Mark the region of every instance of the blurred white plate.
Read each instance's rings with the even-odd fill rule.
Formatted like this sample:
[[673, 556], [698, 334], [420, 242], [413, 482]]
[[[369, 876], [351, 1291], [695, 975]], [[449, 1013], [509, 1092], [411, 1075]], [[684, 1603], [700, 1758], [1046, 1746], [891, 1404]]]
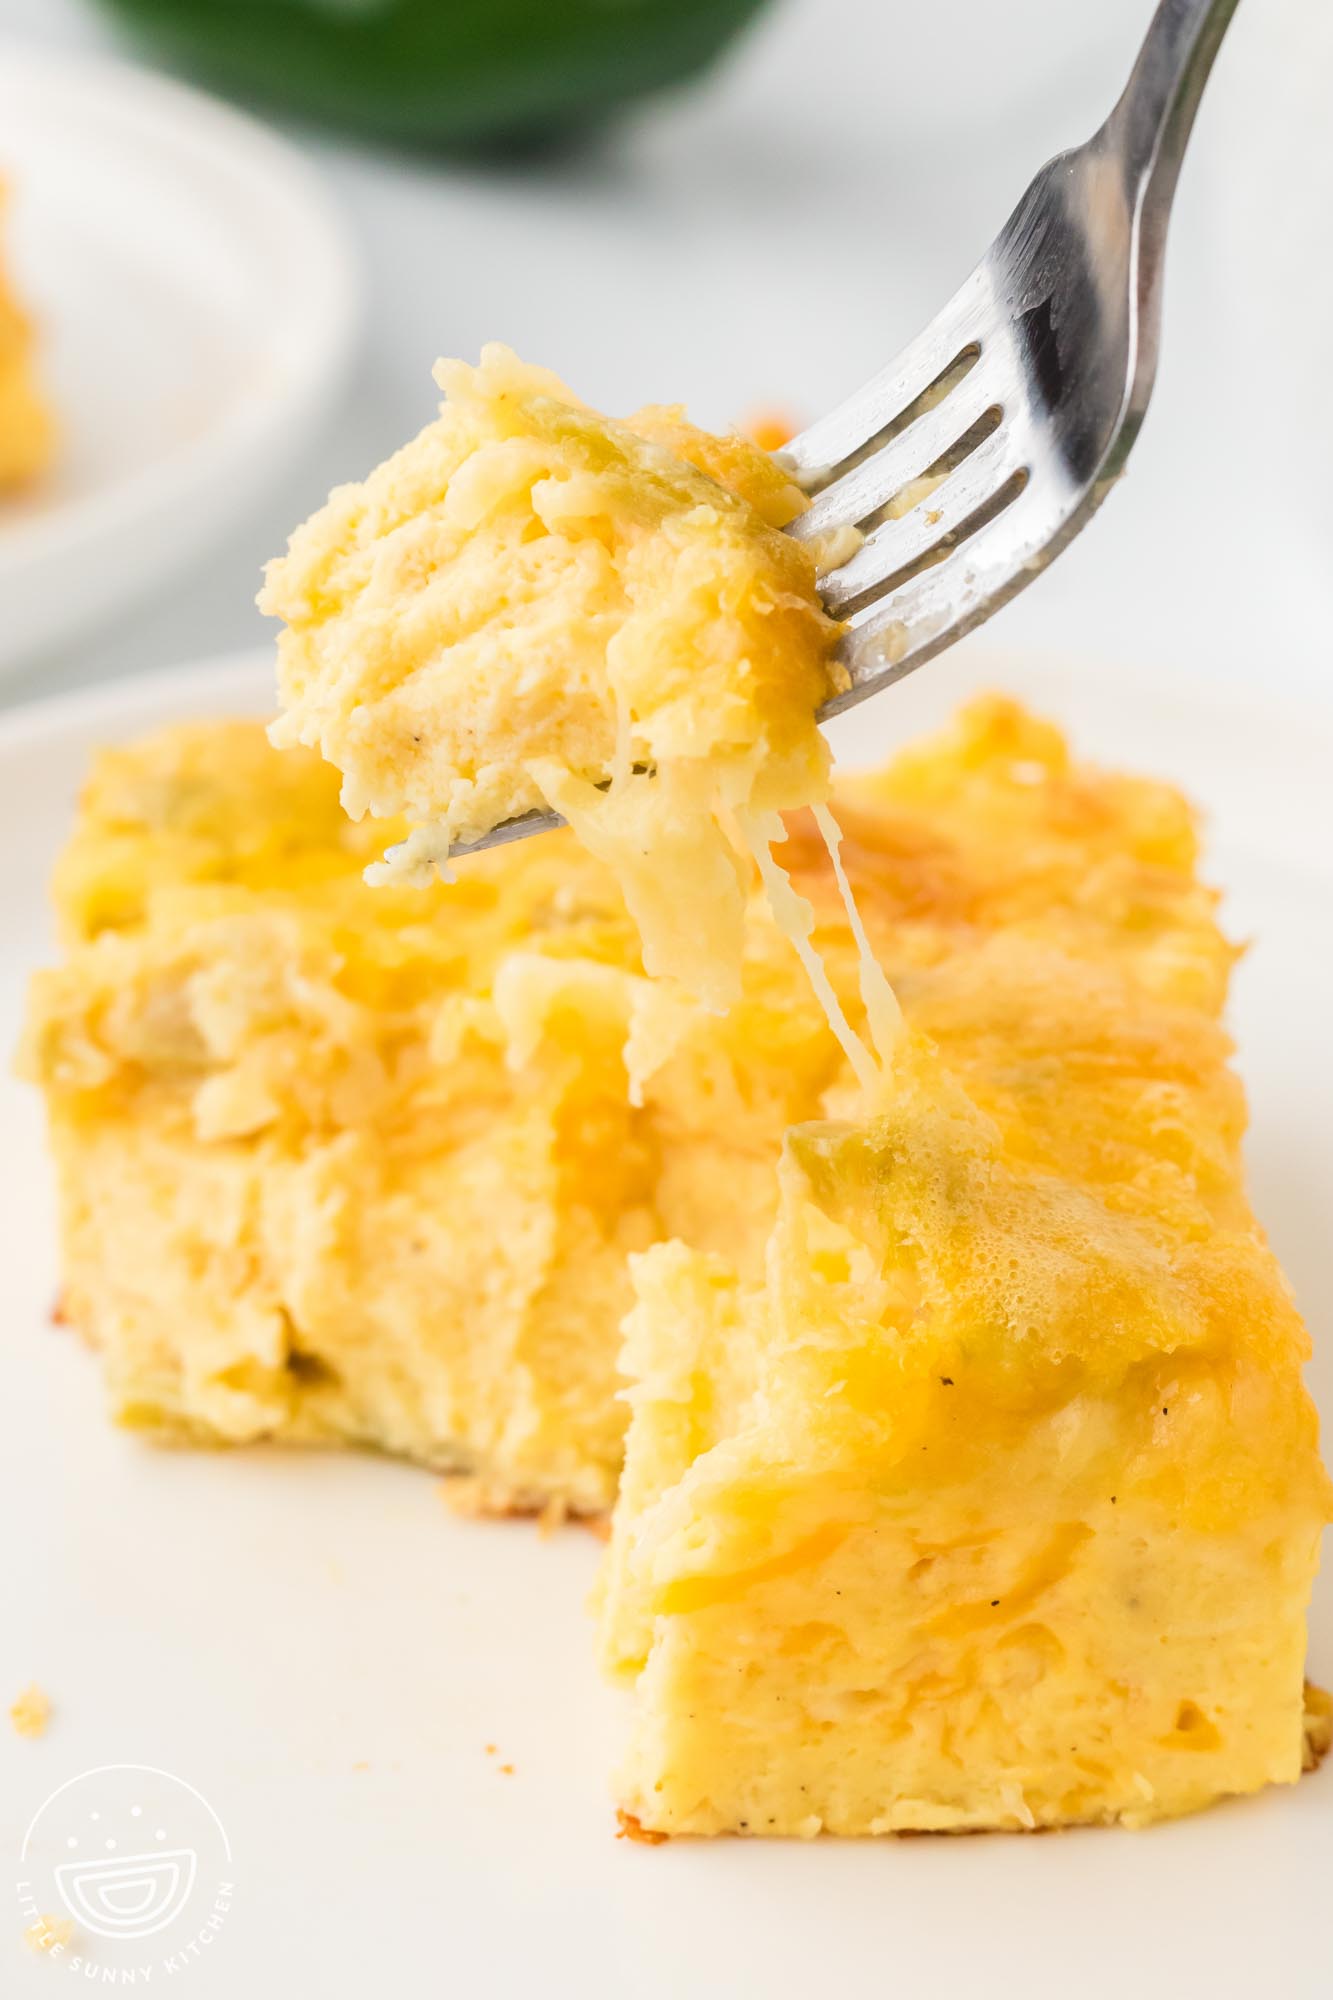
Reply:
[[40, 369], [60, 421], [59, 457], [49, 477], [19, 497], [0, 497], [0, 668], [52, 647], [148, 590], [218, 537], [286, 463], [327, 409], [349, 358], [357, 314], [357, 285], [342, 230], [315, 176], [295, 152], [253, 121], [195, 91], [125, 65], [48, 53], [0, 40], [0, 174], [9, 185], [9, 257], [20, 292], [40, 326]]
[[[69, 1984], [23, 1950], [6, 1871], [28, 1821], [54, 1788], [97, 1765], [130, 1762], [164, 1768], [204, 1793], [231, 1836], [234, 1901], [223, 1929], [180, 1984], [199, 2000], [470, 1994], [513, 2000], [802, 2000], [828, 1991], [973, 2000], [1328, 1999], [1333, 1766], [1291, 1788], [1144, 1833], [800, 1845], [728, 1842], [636, 1847], [614, 1840], [607, 1782], [623, 1720], [619, 1699], [598, 1684], [584, 1602], [599, 1552], [576, 1528], [543, 1543], [529, 1524], [456, 1521], [425, 1473], [364, 1456], [160, 1452], [107, 1425], [96, 1361], [47, 1320], [56, 1284], [52, 1194], [35, 1095], [0, 1081], [0, 1515], [6, 1524], [0, 1706], [35, 1677], [57, 1704], [50, 1731], [34, 1744], [0, 1726], [0, 1991], [43, 1997]], [[1212, 812], [1209, 874], [1227, 885], [1230, 929], [1259, 940], [1239, 969], [1234, 1015], [1255, 1117], [1249, 1152], [1254, 1194], [1316, 1334], [1315, 1393], [1333, 1410], [1333, 1068], [1327, 1056], [1332, 1004], [1333, 720], [1203, 701], [1179, 688], [950, 657], [847, 719], [839, 734], [866, 761], [939, 716], [976, 681], [999, 679], [1072, 726], [1082, 751], [1178, 777]], [[92, 747], [186, 715], [268, 709], [272, 668], [255, 660], [75, 696], [0, 720], [0, 1046], [13, 1044], [29, 970], [50, 954], [44, 880]], [[1321, 1588], [1312, 1625], [1311, 1671], [1333, 1678], [1333, 1593]]]

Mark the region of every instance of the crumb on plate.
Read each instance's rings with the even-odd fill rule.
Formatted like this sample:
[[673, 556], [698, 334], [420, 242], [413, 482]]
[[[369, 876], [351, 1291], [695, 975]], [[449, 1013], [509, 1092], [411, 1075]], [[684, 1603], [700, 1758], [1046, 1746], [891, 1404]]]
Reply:
[[52, 1711], [52, 1705], [48, 1696], [36, 1683], [31, 1683], [10, 1706], [10, 1719], [16, 1733], [26, 1738], [35, 1739], [42, 1736], [48, 1727]]
[[24, 1941], [30, 1951], [38, 1954], [64, 1951], [72, 1941], [75, 1926], [71, 1918], [42, 1913], [23, 1932]]

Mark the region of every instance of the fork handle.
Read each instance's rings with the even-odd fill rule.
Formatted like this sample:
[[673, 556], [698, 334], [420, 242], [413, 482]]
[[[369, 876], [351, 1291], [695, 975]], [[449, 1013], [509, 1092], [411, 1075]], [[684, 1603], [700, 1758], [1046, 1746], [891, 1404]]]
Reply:
[[1205, 84], [1239, 0], [1160, 0], [1125, 89], [1103, 128], [1105, 138], [1119, 152], [1138, 195], [1145, 221], [1163, 232], [1185, 149]]

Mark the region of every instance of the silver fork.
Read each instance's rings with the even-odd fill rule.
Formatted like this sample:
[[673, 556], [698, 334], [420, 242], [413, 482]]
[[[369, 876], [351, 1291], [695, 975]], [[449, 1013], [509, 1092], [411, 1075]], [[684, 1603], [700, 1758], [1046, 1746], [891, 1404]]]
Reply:
[[[1086, 524], [1122, 471], [1146, 411], [1156, 373], [1165, 237], [1179, 170], [1202, 90], [1238, 0], [1160, 0], [1124, 92], [1094, 137], [1043, 166], [976, 270], [920, 336], [855, 395], [788, 445], [779, 460], [814, 499], [788, 532], [828, 548], [860, 538], [854, 553], [819, 577], [824, 604], [848, 626], [839, 654], [850, 684], [819, 711], [824, 720], [902, 678], [980, 624], [1040, 574]], [[532, 812], [498, 826], [474, 847], [494, 846], [562, 823], [553, 812]]]
[[[1084, 527], [1121, 473], [1145, 415], [1157, 368], [1165, 237], [1179, 170], [1202, 90], [1238, 0], [1160, 0], [1123, 95], [1092, 140], [1044, 165], [976, 270], [921, 335], [856, 395], [793, 441], [780, 456], [797, 481], [816, 497], [789, 532], [805, 542], [856, 529], [866, 538], [855, 554], [820, 578], [825, 607], [849, 626], [840, 654], [851, 684], [820, 711], [828, 717], [900, 679], [980, 624], [1034, 579]], [[941, 482], [895, 519], [893, 500], [926, 474]]]

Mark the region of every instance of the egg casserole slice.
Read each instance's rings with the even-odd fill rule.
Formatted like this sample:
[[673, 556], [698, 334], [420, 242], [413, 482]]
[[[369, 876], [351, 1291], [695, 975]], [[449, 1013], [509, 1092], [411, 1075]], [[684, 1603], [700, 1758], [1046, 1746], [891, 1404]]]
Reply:
[[[618, 1791], [626, 1817], [651, 1832], [810, 1833], [1149, 1819], [1298, 1772], [1305, 1609], [1328, 1496], [1300, 1372], [1306, 1338], [1239, 1181], [1244, 1104], [1219, 1019], [1232, 958], [1196, 869], [1192, 816], [1170, 788], [1074, 765], [1058, 732], [997, 697], [835, 797], [848, 876], [909, 1026], [873, 1116], [792, 952], [753, 885], [745, 911], [742, 1000], [724, 1017], [643, 976], [635, 927], [610, 871], [563, 833], [476, 858], [451, 885], [366, 888], [361, 872], [387, 831], [342, 816], [333, 774], [309, 752], [272, 750], [257, 722], [188, 725], [100, 757], [56, 881], [66, 959], [34, 982], [24, 1064], [45, 1090], [60, 1175], [67, 1313], [103, 1352], [116, 1414], [160, 1438], [361, 1443], [474, 1473], [489, 1504], [604, 1509], [621, 1479], [600, 1615], [605, 1661], [634, 1690], [635, 1732]], [[783, 852], [841, 1005], [862, 1029], [858, 951], [816, 826], [797, 814]]]
[[879, 1116], [813, 1121], [787, 1134], [765, 1276], [747, 1281], [725, 1258], [665, 1243], [638, 1258], [625, 1357], [633, 1414], [600, 1615], [605, 1662], [634, 1692], [633, 1736], [617, 1789], [626, 1824], [650, 1834], [857, 1834], [1151, 1821], [1301, 1773], [1306, 1613], [1330, 1496], [1301, 1372], [1309, 1344], [1285, 1283], [1247, 1204], [1239, 1164], [1244, 1105], [1217, 1019], [1230, 957], [1193, 875], [1189, 818], [1175, 794], [1071, 769], [1057, 736], [998, 704], [972, 709], [946, 740], [911, 753], [861, 793], [871, 823], [910, 828], [911, 857], [851, 849], [858, 889], [910, 1024]]
[[808, 503], [768, 455], [744, 439], [703, 433], [674, 408], [648, 408], [620, 424], [586, 408], [553, 376], [492, 345], [477, 367], [441, 361], [435, 374], [447, 397], [436, 420], [361, 483], [338, 488], [269, 567], [260, 607], [285, 621], [278, 643], [279, 743], [315, 746], [344, 774], [343, 803], [352, 816], [406, 816], [410, 830], [374, 878], [428, 881], [451, 853], [509, 819], [549, 807], [564, 815], [616, 875], [641, 932], [647, 971], [674, 977], [714, 1008], [738, 998], [747, 870], [735, 843], [736, 815], [768, 815], [827, 797], [830, 758], [814, 715], [842, 678], [832, 656], [839, 630], [820, 607], [812, 552], [780, 532]]
[[[54, 442], [54, 427], [50, 412], [38, 385], [34, 363], [34, 335], [31, 323], [6, 279], [4, 267], [0, 261], [0, 490], [25, 484], [43, 470], [51, 458]], [[3, 225], [7, 189], [0, 180], [0, 225]]]
[[846, 1092], [845, 1065], [786, 943], [757, 903], [745, 932], [743, 997], [725, 1018], [643, 978], [635, 930], [609, 871], [563, 833], [475, 859], [453, 884], [368, 888], [361, 877], [385, 830], [346, 820], [333, 772], [308, 751], [274, 751], [258, 721], [181, 726], [99, 758], [54, 882], [66, 961], [34, 980], [23, 1062], [46, 1092], [62, 1195], [65, 1312], [103, 1352], [116, 1415], [156, 1435], [220, 1443], [266, 1438], [363, 1443], [473, 1474], [489, 1505], [605, 1511], [614, 1493], [626, 1412], [616, 1398], [619, 1322], [631, 1302], [627, 1256], [666, 1237], [721, 1250], [757, 1273], [776, 1201], [774, 1170], [783, 1130]]

